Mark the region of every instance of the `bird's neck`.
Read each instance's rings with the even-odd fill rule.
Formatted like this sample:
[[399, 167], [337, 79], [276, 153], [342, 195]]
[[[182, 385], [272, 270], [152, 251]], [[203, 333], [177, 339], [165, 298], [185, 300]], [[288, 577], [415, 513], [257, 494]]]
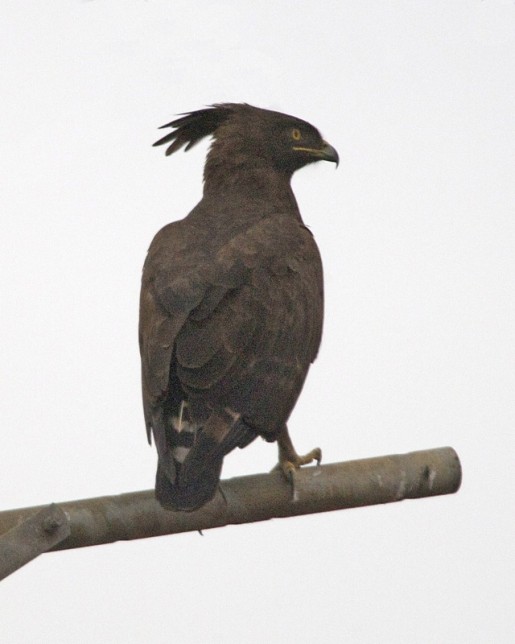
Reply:
[[238, 167], [214, 166], [207, 164], [204, 176], [204, 199], [208, 199], [211, 195], [224, 204], [225, 208], [233, 206], [239, 209], [243, 209], [249, 212], [254, 210], [262, 216], [278, 212], [291, 212], [300, 218], [297, 202], [291, 187], [291, 174], [270, 169], [257, 167], [243, 169]]

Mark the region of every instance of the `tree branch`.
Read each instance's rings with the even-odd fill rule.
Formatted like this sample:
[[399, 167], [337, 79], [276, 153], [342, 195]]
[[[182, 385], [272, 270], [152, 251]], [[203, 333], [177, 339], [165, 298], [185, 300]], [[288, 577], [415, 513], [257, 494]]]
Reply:
[[[212, 501], [195, 512], [173, 512], [162, 509], [155, 500], [153, 490], [59, 503], [69, 522], [70, 535], [50, 549], [55, 550], [75, 548], [190, 531], [196, 531], [236, 524], [399, 501], [405, 499], [455, 493], [461, 484], [461, 467], [457, 454], [452, 448], [444, 447], [430, 450], [303, 468], [296, 475], [296, 494], [293, 500], [291, 487], [277, 471], [225, 480], [220, 483], [220, 490]], [[0, 551], [7, 532], [20, 525], [46, 506], [40, 506], [0, 512]]]

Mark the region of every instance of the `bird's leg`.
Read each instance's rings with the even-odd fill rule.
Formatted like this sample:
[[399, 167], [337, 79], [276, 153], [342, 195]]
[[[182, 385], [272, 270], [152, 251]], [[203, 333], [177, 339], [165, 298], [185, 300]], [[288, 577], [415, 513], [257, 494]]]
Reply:
[[280, 432], [277, 439], [279, 455], [279, 462], [275, 469], [280, 469], [292, 485], [293, 495], [293, 499], [296, 500], [295, 475], [295, 471], [302, 466], [316, 461], [319, 466], [323, 455], [319, 447], [313, 449], [305, 455], [298, 455], [294, 447], [288, 432], [286, 424]]

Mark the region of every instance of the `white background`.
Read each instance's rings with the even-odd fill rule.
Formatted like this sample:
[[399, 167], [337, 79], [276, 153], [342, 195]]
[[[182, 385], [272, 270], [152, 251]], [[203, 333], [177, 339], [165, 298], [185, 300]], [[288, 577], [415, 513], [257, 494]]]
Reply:
[[[145, 440], [140, 398], [137, 314], [141, 265], [153, 234], [167, 222], [184, 216], [199, 201], [206, 144], [169, 158], [150, 145], [161, 134], [155, 129], [178, 113], [221, 101], [243, 101], [293, 114], [314, 123], [341, 154], [340, 168], [321, 163], [297, 173], [293, 184], [305, 220], [319, 241], [326, 272], [326, 321], [322, 350], [289, 424], [297, 447], [305, 451], [320, 443], [328, 462], [452, 445], [461, 457], [465, 479], [458, 495], [208, 531], [44, 555], [4, 581], [0, 587], [0, 626], [2, 642], [227, 643], [352, 642], [439, 643], [512, 642], [515, 633], [514, 480], [515, 458], [515, 329], [513, 287], [515, 272], [515, 4], [512, 0], [295, 2], [112, 0], [106, 2], [3, 0], [0, 12], [0, 183], [0, 355], [0, 509], [6, 509], [146, 489], [153, 486], [156, 456]], [[258, 442], [226, 458], [224, 477], [270, 470], [276, 460], [275, 446]]]

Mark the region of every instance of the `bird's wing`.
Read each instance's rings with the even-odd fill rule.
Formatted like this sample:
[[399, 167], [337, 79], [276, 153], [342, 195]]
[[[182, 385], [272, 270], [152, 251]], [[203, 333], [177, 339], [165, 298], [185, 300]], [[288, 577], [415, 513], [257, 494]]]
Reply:
[[281, 215], [261, 220], [252, 227], [234, 236], [210, 255], [200, 240], [190, 243], [182, 225], [172, 224], [159, 233], [151, 246], [144, 271], [140, 315], [140, 341], [145, 418], [149, 435], [152, 429], [160, 455], [166, 452], [165, 423], [162, 418], [166, 400], [170, 401], [176, 393], [167, 389], [175, 381], [188, 395], [191, 416], [206, 418], [212, 408], [225, 408], [243, 417], [257, 432], [273, 439], [286, 421], [301, 390], [309, 365], [315, 358], [320, 341], [323, 315], [322, 272], [320, 257], [311, 233], [291, 217]]
[[[168, 397], [170, 367], [176, 337], [192, 310], [200, 304], [204, 298], [206, 287], [205, 280], [197, 268], [205, 263], [202, 253], [202, 243], [192, 243], [194, 232], [180, 221], [165, 226], [155, 237], [149, 249], [143, 270], [142, 283], [140, 298], [139, 341], [141, 358], [143, 405], [148, 438], [150, 442], [152, 427], [156, 425], [156, 415], [162, 413], [162, 404]], [[158, 450], [165, 445], [165, 437], [154, 433]]]
[[188, 316], [176, 337], [175, 369], [182, 386], [188, 391], [191, 405], [210, 409], [215, 405], [224, 406], [242, 417], [261, 434], [273, 438], [285, 423], [301, 390], [309, 365], [315, 358], [321, 338], [323, 309], [322, 270], [318, 249], [309, 231], [289, 216], [277, 215], [263, 220], [233, 238], [220, 248], [214, 259], [210, 282], [206, 287], [204, 299]]

